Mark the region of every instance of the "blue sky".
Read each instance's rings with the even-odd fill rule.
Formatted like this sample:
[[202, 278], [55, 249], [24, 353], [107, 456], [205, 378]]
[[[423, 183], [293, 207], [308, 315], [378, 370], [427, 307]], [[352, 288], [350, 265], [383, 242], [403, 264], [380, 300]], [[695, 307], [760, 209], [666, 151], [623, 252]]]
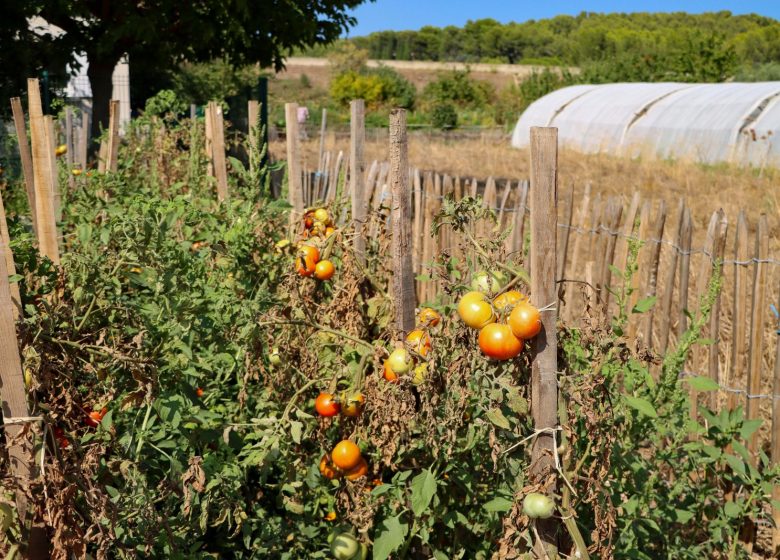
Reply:
[[652, 2], [632, 0], [608, 0], [574, 1], [552, 0], [378, 0], [360, 5], [353, 13], [359, 23], [350, 31], [349, 36], [363, 35], [374, 31], [416, 29], [426, 25], [444, 26], [449, 25], [461, 25], [470, 19], [492, 18], [502, 22], [515, 21], [521, 22], [530, 19], [540, 19], [562, 14], [576, 15], [582, 11], [601, 12], [670, 11], [698, 12], [728, 10], [736, 14], [755, 13], [780, 19], [780, 0], [752, 0], [721, 2], [678, 0], [657, 0]]

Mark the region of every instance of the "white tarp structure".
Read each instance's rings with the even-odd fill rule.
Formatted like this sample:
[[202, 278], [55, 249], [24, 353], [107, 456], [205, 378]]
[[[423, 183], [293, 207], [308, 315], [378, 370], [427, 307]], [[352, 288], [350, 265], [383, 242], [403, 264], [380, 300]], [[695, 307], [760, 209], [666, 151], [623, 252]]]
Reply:
[[512, 146], [528, 147], [531, 126], [554, 126], [558, 128], [560, 146], [587, 153], [605, 153], [635, 157], [690, 160], [708, 164], [721, 162], [757, 166], [780, 166], [780, 82], [755, 83], [689, 84], [681, 83], [624, 83], [601, 85], [577, 85], [557, 90], [541, 98], [529, 106], [519, 119], [512, 137]]

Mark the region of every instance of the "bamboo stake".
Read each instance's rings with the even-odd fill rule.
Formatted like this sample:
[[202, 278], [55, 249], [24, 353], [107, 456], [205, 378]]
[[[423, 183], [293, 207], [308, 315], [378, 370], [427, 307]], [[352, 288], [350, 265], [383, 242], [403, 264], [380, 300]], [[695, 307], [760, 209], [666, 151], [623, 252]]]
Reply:
[[42, 110], [38, 79], [28, 79], [28, 106], [30, 114], [30, 125], [32, 141], [32, 156], [35, 190], [35, 195], [38, 229], [38, 236], [39, 250], [42, 255], [49, 258], [53, 263], [59, 265], [60, 261], [57, 239], [57, 233], [51, 181], [51, 168], [46, 139], [46, 126]]
[[[768, 269], [766, 261], [768, 257], [768, 243], [769, 245], [767, 218], [763, 213], [759, 219], [756, 237], [756, 244], [755, 255], [757, 259], [754, 270], [749, 354], [748, 385], [748, 393], [753, 395], [761, 393], [761, 374], [762, 364], [764, 331], [767, 306], [766, 307], [767, 277]], [[759, 418], [760, 410], [760, 400], [750, 397], [747, 402], [747, 418], [751, 420]], [[755, 454], [758, 448], [758, 430], [751, 437], [748, 443], [748, 449]]]
[[[539, 430], [554, 430], [558, 424], [557, 341], [556, 337], [557, 299], [555, 282], [556, 266], [557, 194], [557, 128], [532, 127], [530, 147], [531, 161], [531, 281], [532, 289], [531, 300], [542, 312], [543, 331], [532, 341], [532, 367], [531, 390], [534, 426], [538, 434], [533, 441], [531, 467], [531, 474], [538, 482], [556, 480], [553, 457], [556, 439], [553, 433], [540, 433]], [[554, 518], [535, 521], [540, 538], [533, 544], [537, 558], [557, 558], [557, 533], [560, 521]], [[547, 484], [546, 492], [551, 493], [556, 491], [555, 484]]]
[[393, 109], [390, 114], [390, 181], [392, 193], [392, 251], [393, 273], [392, 288], [395, 318], [396, 338], [400, 340], [403, 336], [414, 328], [415, 318], [415, 290], [411, 254], [411, 227], [409, 203], [409, 178], [408, 151], [406, 125], [406, 111], [402, 109]]
[[12, 110], [20, 155], [25, 186], [34, 231], [37, 237], [37, 216], [35, 198], [34, 176], [32, 158], [26, 130], [24, 111], [19, 97], [13, 97], [11, 101]]

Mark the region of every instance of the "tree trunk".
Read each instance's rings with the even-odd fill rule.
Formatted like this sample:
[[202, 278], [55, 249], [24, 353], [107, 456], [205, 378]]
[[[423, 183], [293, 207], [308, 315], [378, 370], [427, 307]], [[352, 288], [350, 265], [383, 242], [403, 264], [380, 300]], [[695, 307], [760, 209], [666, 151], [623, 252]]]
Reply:
[[101, 133], [101, 129], [107, 129], [109, 117], [109, 103], [113, 94], [112, 76], [115, 65], [119, 62], [119, 57], [110, 56], [103, 59], [93, 53], [88, 53], [89, 66], [87, 71], [92, 91], [92, 108], [91, 135], [93, 142], [90, 151], [94, 151], [95, 146], [94, 141]]

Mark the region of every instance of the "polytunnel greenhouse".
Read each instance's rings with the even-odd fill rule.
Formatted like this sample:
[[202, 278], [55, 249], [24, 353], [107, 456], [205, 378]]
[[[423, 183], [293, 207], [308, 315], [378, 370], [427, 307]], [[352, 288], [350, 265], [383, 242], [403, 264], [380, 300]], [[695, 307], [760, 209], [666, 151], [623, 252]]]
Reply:
[[531, 126], [553, 126], [558, 128], [560, 146], [587, 153], [606, 153], [620, 156], [691, 160], [702, 163], [726, 162], [743, 165], [780, 167], [780, 130], [780, 82], [756, 83], [687, 84], [683, 83], [624, 83], [601, 85], [577, 85], [554, 91], [531, 104], [520, 117], [512, 137], [512, 145], [520, 148], [528, 146]]

